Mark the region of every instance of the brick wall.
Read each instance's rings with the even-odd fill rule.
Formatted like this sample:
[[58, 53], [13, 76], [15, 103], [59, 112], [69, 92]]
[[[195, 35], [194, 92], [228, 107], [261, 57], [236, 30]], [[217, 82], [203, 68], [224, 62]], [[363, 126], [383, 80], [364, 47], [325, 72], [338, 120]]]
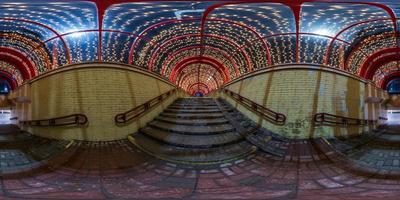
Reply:
[[323, 112], [343, 116], [358, 118], [376, 119], [380, 116], [385, 116], [386, 114], [379, 103], [366, 103], [365, 99], [372, 96], [379, 97], [384, 97], [388, 95], [385, 92], [368, 83], [337, 73], [312, 69], [305, 69], [308, 67], [304, 66], [300, 69], [294, 69], [274, 70], [244, 79], [229, 85], [226, 88], [242, 95], [268, 108], [286, 115], [287, 119], [286, 123], [282, 126], [276, 125], [264, 120], [225, 95], [219, 94], [229, 101], [245, 114], [266, 128], [274, 132], [289, 138], [304, 138], [323, 137], [358, 134], [364, 131], [367, 131], [375, 127], [361, 127], [357, 126], [343, 127], [313, 126], [312, 117], [315, 113]]
[[14, 97], [23, 95], [27, 96], [31, 99], [31, 103], [18, 104], [13, 114], [19, 117], [20, 120], [41, 119], [51, 118], [76, 113], [82, 113], [88, 116], [89, 122], [88, 126], [80, 128], [46, 127], [26, 127], [31, 133], [46, 137], [62, 139], [71, 139], [95, 141], [104, 140], [112, 140], [124, 138], [129, 134], [137, 131], [139, 127], [143, 127], [156, 116], [166, 107], [176, 99], [179, 95], [174, 95], [139, 119], [125, 126], [116, 126], [114, 122], [114, 116], [118, 113], [124, 112], [149, 100], [165, 92], [174, 88], [174, 86], [151, 75], [137, 70], [129, 70], [129, 67], [107, 64], [92, 64], [88, 65], [79, 65], [70, 70], [66, 70], [58, 73], [47, 75], [21, 87], [15, 92]]
[[390, 99], [389, 97], [388, 102], [390, 104], [389, 106], [396, 108], [394, 109], [398, 109], [399, 106], [400, 108], [400, 95], [390, 95]]

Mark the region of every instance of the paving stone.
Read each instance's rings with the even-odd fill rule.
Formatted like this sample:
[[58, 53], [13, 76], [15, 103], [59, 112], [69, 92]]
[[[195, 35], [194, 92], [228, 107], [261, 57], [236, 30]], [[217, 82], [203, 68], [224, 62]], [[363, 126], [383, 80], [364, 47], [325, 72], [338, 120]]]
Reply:
[[[104, 142], [78, 142], [72, 146], [74, 150], [71, 159], [53, 166], [52, 164], [38, 172], [23, 176], [0, 178], [0, 199], [45, 199], [49, 200], [64, 199], [84, 199], [88, 200], [103, 199], [322, 199], [365, 199], [369, 200], [382, 199], [398, 199], [400, 192], [400, 182], [398, 178], [399, 165], [400, 159], [396, 157], [399, 150], [394, 145], [389, 148], [368, 142], [364, 139], [338, 142], [346, 143], [348, 154], [343, 154], [338, 150], [332, 150], [334, 144], [328, 145], [322, 138], [311, 141], [307, 140], [295, 141], [275, 141], [285, 147], [285, 156], [280, 157], [259, 151], [255, 153], [214, 165], [184, 164], [161, 160], [149, 155], [127, 140]], [[7, 148], [0, 146], [0, 165], [13, 165], [13, 167], [30, 162], [25, 151]], [[58, 141], [46, 143], [42, 148], [32, 137], [31, 146], [39, 159], [50, 155], [48, 150], [56, 149]], [[62, 152], [59, 157], [68, 156], [69, 152]], [[229, 154], [230, 152], [219, 152], [214, 155]], [[361, 140], [363, 145], [356, 147], [352, 144], [359, 144]], [[294, 162], [296, 158], [304, 162]], [[366, 174], [365, 169], [371, 170]], [[244, 149], [240, 147], [238, 151]]]

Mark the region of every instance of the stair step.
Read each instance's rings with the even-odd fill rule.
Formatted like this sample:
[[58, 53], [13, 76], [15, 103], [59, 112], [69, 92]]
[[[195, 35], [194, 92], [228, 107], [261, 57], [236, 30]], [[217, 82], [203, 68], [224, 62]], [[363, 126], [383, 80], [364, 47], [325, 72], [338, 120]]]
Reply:
[[153, 121], [148, 124], [148, 126], [155, 128], [161, 129], [162, 130], [169, 131], [177, 133], [192, 135], [207, 135], [218, 134], [222, 133], [233, 132], [234, 130], [233, 126], [229, 124], [225, 124], [208, 126], [196, 126], [178, 125], [176, 124], [157, 121]]
[[216, 108], [216, 104], [173, 104], [169, 106], [176, 107], [185, 107], [190, 108], [205, 107]]
[[225, 124], [229, 123], [228, 119], [222, 118], [202, 119], [186, 119], [176, 118], [166, 117], [158, 116], [160, 117], [156, 117], [155, 120], [163, 122], [172, 123], [183, 125], [196, 126], [212, 125]]
[[180, 105], [172, 105], [168, 107], [168, 109], [172, 109], [187, 110], [218, 110], [218, 107], [216, 106], [196, 106]]
[[166, 144], [182, 147], [195, 148], [208, 148], [225, 145], [236, 143], [245, 139], [239, 134], [234, 132], [230, 132], [216, 135], [185, 135], [173, 133], [149, 127], [144, 127], [146, 128], [141, 129], [141, 132], [154, 139]]
[[140, 147], [147, 152], [159, 158], [171, 161], [188, 163], [197, 164], [212, 164], [216, 163], [225, 162], [228, 160], [237, 159], [247, 155], [251, 153], [255, 150], [254, 147], [245, 141], [238, 143], [218, 147], [208, 148], [192, 148], [178, 147], [170, 145], [166, 145], [156, 140], [152, 139], [148, 137], [143, 134], [139, 133], [140, 134], [134, 134], [133, 136], [135, 144]]
[[194, 109], [171, 109], [167, 108], [169, 109], [164, 110], [164, 112], [169, 113], [200, 113], [206, 115], [212, 113], [220, 113], [222, 112], [218, 109], [211, 110], [211, 109], [206, 110]]
[[210, 113], [206, 115], [205, 115], [201, 113], [161, 113], [160, 116], [172, 118], [192, 119], [211, 119], [220, 118], [224, 118], [224, 115], [221, 113]]

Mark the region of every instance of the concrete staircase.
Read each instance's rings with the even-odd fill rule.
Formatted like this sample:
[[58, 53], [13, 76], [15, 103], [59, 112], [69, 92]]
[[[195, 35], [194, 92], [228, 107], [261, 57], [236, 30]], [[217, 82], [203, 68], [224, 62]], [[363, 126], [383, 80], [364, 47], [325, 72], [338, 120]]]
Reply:
[[194, 164], [213, 164], [239, 158], [255, 151], [255, 147], [246, 141], [245, 137], [238, 133], [220, 109], [214, 99], [210, 98], [183, 98], [177, 100], [162, 113], [139, 132], [130, 136], [131, 141], [145, 151], [161, 159], [183, 163]]

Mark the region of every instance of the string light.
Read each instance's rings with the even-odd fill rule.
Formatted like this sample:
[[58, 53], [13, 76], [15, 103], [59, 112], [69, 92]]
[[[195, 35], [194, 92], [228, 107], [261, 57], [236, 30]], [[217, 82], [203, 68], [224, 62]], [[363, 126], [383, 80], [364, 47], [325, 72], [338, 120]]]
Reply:
[[[223, 6], [209, 13], [202, 34], [201, 29], [201, 13], [192, 11], [206, 10], [211, 3], [198, 3], [193, 6], [192, 2], [135, 2], [114, 5], [108, 8], [103, 18], [102, 47], [101, 55], [104, 61], [127, 63], [157, 72], [169, 78], [174, 69], [181, 61], [191, 57], [211, 57], [226, 68], [227, 76], [232, 79], [257, 69], [266, 68], [275, 65], [296, 63], [298, 54], [301, 63], [324, 64], [325, 58], [329, 67], [344, 69], [358, 75], [360, 66], [369, 56], [380, 49], [397, 46], [393, 33], [393, 25], [391, 20], [384, 20], [361, 23], [363, 21], [388, 18], [389, 16], [378, 7], [356, 4], [331, 4], [311, 2], [302, 5], [299, 33], [300, 38], [296, 38], [296, 24], [290, 7], [280, 4], [264, 3], [239, 4]], [[35, 73], [39, 74], [68, 64], [67, 50], [73, 63], [79, 63], [98, 60], [99, 41], [97, 8], [91, 2], [55, 2], [50, 4], [38, 3], [0, 3], [1, 12], [0, 17], [1, 46], [13, 48], [23, 52], [36, 66]], [[186, 67], [176, 78], [181, 79], [180, 86], [187, 89], [197, 82], [203, 83], [211, 90], [224, 83], [225, 74], [221, 74], [210, 65], [197, 63]], [[345, 28], [359, 22], [359, 24], [341, 33], [331, 47], [329, 57], [324, 58], [333, 37]], [[374, 81], [378, 82], [382, 80], [384, 70], [390, 66], [382, 66], [382, 70], [374, 76]], [[57, 38], [55, 33], [43, 26], [49, 26], [64, 37]], [[7, 18], [16, 18], [24, 20], [7, 20]], [[176, 13], [184, 13], [177, 19]], [[297, 53], [297, 40], [300, 48]], [[175, 37], [181, 37], [180, 39], [170, 40]], [[65, 40], [67, 48], [62, 44]]]

